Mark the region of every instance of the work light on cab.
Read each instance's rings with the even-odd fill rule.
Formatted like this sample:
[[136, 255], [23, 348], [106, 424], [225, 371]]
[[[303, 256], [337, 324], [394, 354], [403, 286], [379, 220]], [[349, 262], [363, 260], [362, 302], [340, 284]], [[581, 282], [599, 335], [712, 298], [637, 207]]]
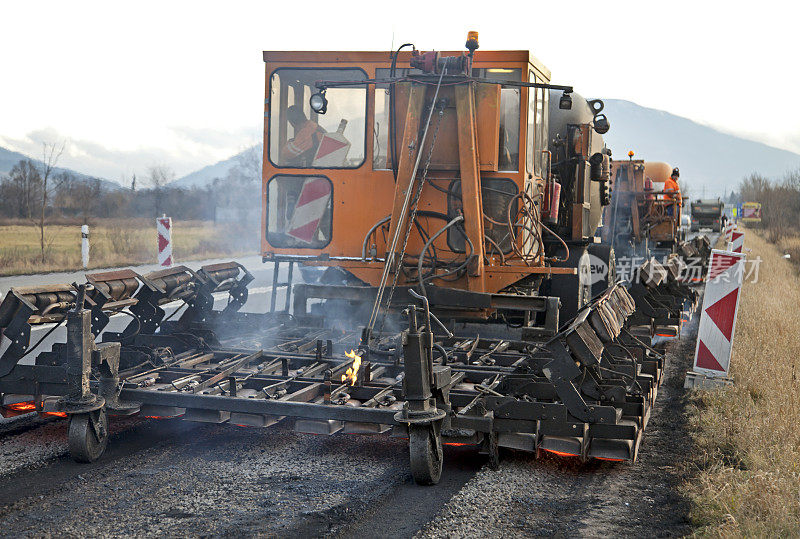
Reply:
[[572, 99], [571, 94], [565, 91], [562, 95], [559, 100], [559, 109], [564, 110], [572, 110]]
[[311, 108], [316, 114], [326, 114], [328, 102], [325, 96], [325, 90], [311, 95], [309, 99], [309, 103]]

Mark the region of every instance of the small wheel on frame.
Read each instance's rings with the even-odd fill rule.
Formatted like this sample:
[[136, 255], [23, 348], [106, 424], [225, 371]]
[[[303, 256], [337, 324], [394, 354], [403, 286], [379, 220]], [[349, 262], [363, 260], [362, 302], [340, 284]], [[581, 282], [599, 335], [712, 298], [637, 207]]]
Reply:
[[499, 470], [500, 466], [500, 449], [498, 445], [498, 434], [494, 432], [486, 434], [486, 447], [489, 458], [489, 468], [495, 471]]
[[71, 414], [68, 432], [68, 444], [71, 457], [77, 462], [84, 463], [94, 462], [102, 456], [108, 444], [108, 418], [104, 407], [92, 412]]
[[410, 424], [409, 432], [410, 465], [413, 477], [416, 483], [420, 485], [434, 485], [438, 483], [441, 477], [443, 461], [443, 452], [440, 433], [434, 424], [420, 425]]

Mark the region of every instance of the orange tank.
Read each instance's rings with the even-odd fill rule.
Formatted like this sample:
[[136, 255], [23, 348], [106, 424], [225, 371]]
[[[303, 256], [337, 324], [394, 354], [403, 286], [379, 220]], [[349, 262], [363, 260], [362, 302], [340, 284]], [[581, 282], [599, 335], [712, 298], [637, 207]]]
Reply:
[[672, 170], [672, 166], [664, 162], [644, 162], [645, 170], [645, 176], [651, 178], [653, 182], [663, 183], [670, 177]]

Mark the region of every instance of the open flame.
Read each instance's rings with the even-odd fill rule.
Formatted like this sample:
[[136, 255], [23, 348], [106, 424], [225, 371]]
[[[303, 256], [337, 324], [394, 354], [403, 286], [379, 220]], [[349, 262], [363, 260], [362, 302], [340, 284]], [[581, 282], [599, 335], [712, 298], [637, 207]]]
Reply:
[[36, 406], [35, 402], [31, 401], [22, 402], [7, 404], [5, 406], [6, 408], [15, 412], [31, 412], [36, 410]]
[[41, 416], [49, 416], [65, 418], [68, 416], [65, 412], [55, 411], [41, 411], [44, 405], [44, 401], [40, 403], [38, 409], [34, 401], [25, 401], [23, 402], [12, 403], [4, 405], [4, 408], [17, 414], [23, 414], [38, 411]]
[[358, 371], [360, 367], [361, 363], [361, 356], [357, 354], [353, 349], [349, 352], [345, 353], [346, 357], [354, 360], [351, 367], [347, 369], [346, 373], [342, 375], [341, 382], [349, 382], [349, 385], [355, 385], [357, 379]]

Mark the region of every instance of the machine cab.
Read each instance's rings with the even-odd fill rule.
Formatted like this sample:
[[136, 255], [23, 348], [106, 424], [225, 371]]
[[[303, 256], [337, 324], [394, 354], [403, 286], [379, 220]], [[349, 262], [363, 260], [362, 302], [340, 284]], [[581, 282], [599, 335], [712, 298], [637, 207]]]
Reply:
[[[410, 148], [402, 146], [414, 86], [422, 86], [430, 100], [434, 85], [422, 82], [423, 71], [409, 67], [413, 53], [401, 51], [393, 69], [391, 52], [264, 52], [266, 87], [264, 134], [262, 254], [265, 260], [295, 260], [343, 267], [366, 282], [373, 282], [381, 267], [375, 257], [386, 253], [386, 229], [395, 204], [397, 167]], [[513, 197], [522, 192], [534, 197], [549, 165], [547, 148], [549, 91], [545, 88], [527, 87], [515, 83], [549, 83], [550, 72], [526, 51], [476, 51], [470, 70], [476, 139], [474, 153], [479, 174], [482, 210], [488, 218], [480, 220], [481, 250], [490, 257], [514, 259], [516, 250], [505, 227]], [[428, 174], [421, 201], [419, 222], [409, 239], [408, 252], [419, 252], [426, 240], [461, 207], [459, 132], [455, 85], [442, 85], [438, 101], [444, 103], [432, 121], [432, 131], [421, 153]], [[465, 253], [465, 231], [451, 230], [432, 244], [443, 259], [453, 259]], [[320, 95], [319, 82], [331, 83], [324, 91], [325, 109], [315, 112], [310, 103], [311, 96]], [[441, 52], [441, 56], [462, 54]]]

